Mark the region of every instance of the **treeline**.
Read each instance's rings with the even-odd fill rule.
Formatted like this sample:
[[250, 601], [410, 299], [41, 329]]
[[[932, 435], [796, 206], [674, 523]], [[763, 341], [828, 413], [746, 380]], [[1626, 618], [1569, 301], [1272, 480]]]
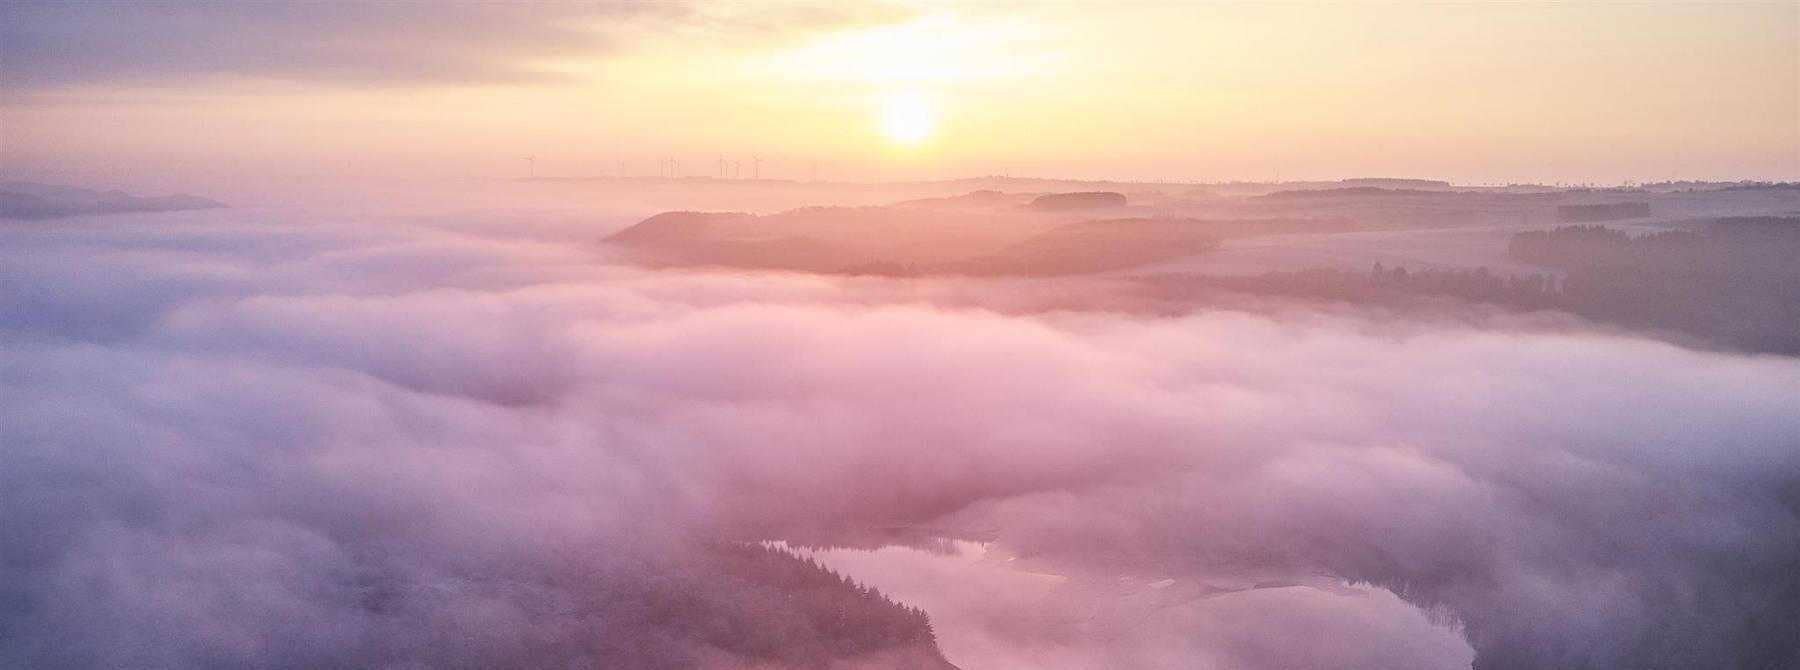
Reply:
[[1208, 277], [1202, 282], [1214, 287], [1245, 292], [1302, 296], [1359, 303], [1382, 303], [1404, 301], [1421, 296], [1441, 296], [1473, 301], [1495, 303], [1529, 309], [1551, 309], [1559, 307], [1558, 282], [1552, 275], [1515, 276], [1492, 273], [1487, 268], [1410, 270], [1404, 267], [1388, 268], [1377, 262], [1369, 271], [1318, 268], [1287, 272], [1279, 271], [1244, 277]]
[[[754, 629], [748, 637], [732, 636], [732, 647], [754, 658], [789, 662], [853, 658], [896, 648], [915, 647], [935, 649], [936, 635], [925, 611], [896, 602], [876, 589], [859, 583], [818, 563], [815, 559], [763, 544], [728, 544], [714, 549], [725, 575], [734, 581], [736, 596], [754, 619], [781, 612], [789, 613], [786, 630]], [[796, 638], [808, 641], [806, 645], [795, 645]], [[795, 658], [797, 653], [814, 658]]]
[[654, 670], [701, 667], [825, 668], [830, 667], [881, 667], [899, 670], [955, 670], [938, 649], [930, 620], [924, 611], [897, 602], [875, 590], [783, 548], [754, 543], [717, 542], [685, 552], [645, 558], [641, 563], [616, 566], [606, 574], [585, 574], [572, 583], [599, 589], [583, 595], [590, 603], [558, 613], [554, 627], [592, 630], [590, 648], [580, 655], [565, 649], [508, 659], [508, 664], [527, 665], [579, 655], [594, 659], [600, 667]]
[[1368, 271], [1316, 269], [1241, 277], [1181, 278], [1184, 286], [1264, 294], [1291, 295], [1359, 303], [1405, 304], [1422, 297], [1439, 296], [1524, 310], [1558, 310], [1622, 327], [1681, 334], [1727, 348], [1763, 353], [1800, 354], [1800, 218], [1747, 217], [1722, 219], [1695, 230], [1671, 231], [1637, 236], [1603, 226], [1580, 225], [1514, 235], [1508, 254], [1517, 261], [1545, 267], [1548, 274], [1517, 275], [1494, 273], [1484, 268], [1412, 270], [1378, 264]]
[[1683, 272], [1693, 270], [1710, 273], [1793, 279], [1800, 276], [1800, 217], [1734, 217], [1716, 220], [1695, 230], [1673, 230], [1635, 236], [1621, 230], [1595, 225], [1564, 226], [1553, 230], [1517, 233], [1510, 239], [1508, 252], [1511, 257], [1524, 262], [1570, 272], [1593, 268], [1617, 271]]
[[1563, 271], [1558, 307], [1594, 319], [1626, 326], [1682, 332], [1748, 351], [1800, 354], [1800, 217], [1737, 217], [1718, 220], [1694, 230], [1669, 231], [1637, 236], [1600, 226], [1570, 226], [1542, 232], [1518, 233], [1511, 241], [1508, 254], [1520, 261]]

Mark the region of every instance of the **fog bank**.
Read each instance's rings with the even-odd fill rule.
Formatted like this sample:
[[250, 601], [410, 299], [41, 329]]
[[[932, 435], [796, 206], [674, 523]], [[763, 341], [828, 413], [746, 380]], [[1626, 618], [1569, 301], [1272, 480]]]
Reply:
[[825, 562], [930, 613], [953, 663], [1027, 662], [1059, 667], [1446, 667], [1613, 667], [1776, 666], [1795, 659], [1800, 615], [1800, 360], [1706, 352], [1595, 330], [1459, 322], [1253, 303], [1150, 317], [1101, 280], [909, 280], [638, 269], [611, 263], [599, 248], [550, 235], [519, 237], [483, 221], [287, 220], [261, 212], [199, 212], [0, 227], [0, 434], [10, 464], [0, 472], [0, 664], [40, 667], [118, 666], [517, 665], [633, 658], [644, 667], [734, 663], [693, 631], [632, 608], [663, 597], [656, 584], [723, 580], [696, 546], [780, 539], [813, 546], [978, 541], [995, 559], [827, 552]]

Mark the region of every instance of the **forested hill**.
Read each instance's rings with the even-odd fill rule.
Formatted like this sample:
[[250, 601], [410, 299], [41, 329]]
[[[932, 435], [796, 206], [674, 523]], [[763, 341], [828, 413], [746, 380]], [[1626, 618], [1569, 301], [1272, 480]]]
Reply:
[[640, 665], [647, 659], [664, 659], [673, 667], [822, 668], [844, 670], [957, 670], [941, 654], [929, 619], [922, 610], [896, 602], [879, 592], [783, 549], [761, 544], [717, 543], [676, 563], [655, 568], [639, 589], [623, 589], [614, 593], [605, 610], [631, 620], [625, 624], [638, 631], [616, 629], [612, 642], [598, 656], [622, 664], [603, 667], [665, 667]]
[[1677, 230], [1637, 236], [1601, 226], [1567, 226], [1550, 231], [1521, 233], [1514, 237], [1508, 251], [1514, 259], [1564, 271], [1558, 303], [1561, 308], [1594, 319], [1630, 327], [1678, 331], [1749, 351], [1800, 355], [1800, 217], [1727, 217], [1707, 223], [1694, 230]]
[[1513, 260], [1545, 268], [1543, 273], [1502, 273], [1480, 268], [1436, 268], [1374, 267], [1367, 271], [1320, 268], [1236, 277], [1177, 275], [1156, 277], [1147, 283], [1161, 297], [1192, 301], [1208, 291], [1281, 295], [1355, 303], [1400, 306], [1417, 303], [1420, 298], [1460, 300], [1522, 310], [1557, 310], [1620, 327], [1731, 350], [1800, 356], [1800, 246], [1800, 217], [1730, 217], [1704, 222], [1692, 228], [1639, 235], [1598, 225], [1577, 225], [1515, 234], [1507, 252]]

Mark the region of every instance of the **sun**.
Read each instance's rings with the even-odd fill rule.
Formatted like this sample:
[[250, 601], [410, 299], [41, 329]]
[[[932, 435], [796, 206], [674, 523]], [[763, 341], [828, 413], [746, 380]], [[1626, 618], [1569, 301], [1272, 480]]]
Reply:
[[937, 129], [938, 111], [933, 103], [923, 95], [915, 92], [906, 92], [885, 96], [880, 105], [881, 131], [892, 143], [908, 146], [917, 146], [930, 139]]

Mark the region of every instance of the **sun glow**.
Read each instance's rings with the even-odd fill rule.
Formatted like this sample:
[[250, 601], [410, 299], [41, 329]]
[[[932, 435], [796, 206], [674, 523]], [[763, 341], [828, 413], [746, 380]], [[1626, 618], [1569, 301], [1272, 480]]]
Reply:
[[900, 145], [915, 146], [923, 143], [933, 135], [936, 129], [939, 115], [936, 106], [923, 95], [915, 92], [908, 92], [888, 96], [880, 103], [881, 131], [890, 141]]

